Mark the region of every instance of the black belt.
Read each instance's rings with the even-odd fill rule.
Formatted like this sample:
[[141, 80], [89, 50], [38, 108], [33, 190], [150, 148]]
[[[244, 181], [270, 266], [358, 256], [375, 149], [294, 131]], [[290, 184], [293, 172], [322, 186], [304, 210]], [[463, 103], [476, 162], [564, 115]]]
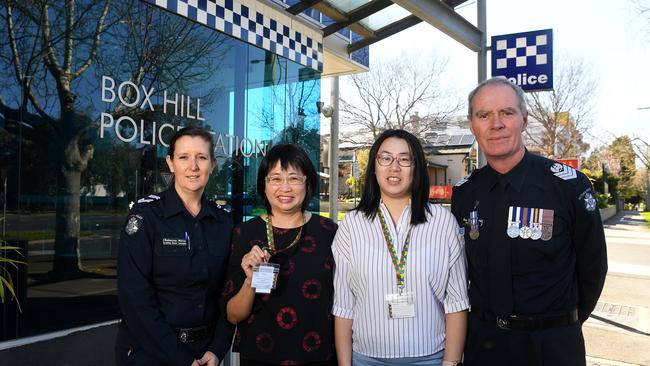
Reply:
[[214, 333], [215, 325], [210, 325], [206, 326], [202, 326], [189, 328], [174, 328], [181, 343], [189, 343], [202, 340], [212, 336]]
[[527, 331], [540, 330], [557, 327], [566, 326], [573, 324], [578, 320], [578, 314], [576, 309], [564, 313], [532, 316], [522, 315], [512, 315], [505, 317], [501, 317], [489, 312], [476, 309], [472, 309], [470, 314], [475, 316], [482, 320], [491, 322], [494, 321], [500, 329], [509, 330], [516, 330]]

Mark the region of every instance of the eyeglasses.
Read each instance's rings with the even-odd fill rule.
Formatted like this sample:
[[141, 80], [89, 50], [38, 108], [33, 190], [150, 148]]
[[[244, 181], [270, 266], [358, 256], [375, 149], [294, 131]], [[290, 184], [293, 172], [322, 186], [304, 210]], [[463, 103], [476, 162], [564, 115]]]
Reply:
[[302, 185], [306, 182], [307, 177], [303, 175], [290, 175], [286, 177], [283, 177], [279, 175], [274, 175], [272, 176], [267, 176], [265, 179], [267, 184], [274, 186], [280, 186], [286, 182], [290, 185], [295, 186]]
[[414, 161], [411, 156], [406, 154], [402, 154], [395, 156], [387, 153], [383, 153], [378, 155], [376, 159], [377, 163], [381, 166], [388, 166], [392, 165], [395, 160], [397, 160], [398, 165], [402, 167], [410, 167], [414, 165]]

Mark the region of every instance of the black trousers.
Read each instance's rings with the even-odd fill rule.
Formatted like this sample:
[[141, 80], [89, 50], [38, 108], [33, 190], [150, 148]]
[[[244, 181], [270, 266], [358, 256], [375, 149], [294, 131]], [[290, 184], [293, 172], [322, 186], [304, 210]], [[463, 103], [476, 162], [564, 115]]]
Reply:
[[571, 325], [532, 331], [516, 331], [499, 329], [495, 321], [482, 320], [470, 313], [466, 345], [464, 355], [464, 365], [471, 366], [509, 365], [514, 366], [582, 366], [586, 365], [584, 340], [582, 332], [582, 324], [578, 321]]
[[[119, 328], [115, 348], [116, 366], [164, 366], [170, 364], [168, 359], [166, 363], [161, 360], [162, 355], [152, 355], [145, 350], [137, 346], [131, 335], [122, 323]], [[211, 343], [211, 339], [207, 339], [195, 342], [187, 343], [187, 346], [196, 358], [201, 358]], [[185, 366], [191, 366], [189, 364]]]

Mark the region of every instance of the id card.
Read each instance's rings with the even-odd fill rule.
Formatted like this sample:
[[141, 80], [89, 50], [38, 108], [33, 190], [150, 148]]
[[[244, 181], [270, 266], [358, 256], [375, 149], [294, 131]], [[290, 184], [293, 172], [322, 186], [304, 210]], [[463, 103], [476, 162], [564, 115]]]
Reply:
[[255, 288], [255, 293], [261, 293], [268, 294], [272, 292], [270, 291], [276, 288], [277, 279], [280, 267], [279, 264], [273, 263], [264, 263], [257, 266], [253, 269], [253, 275], [251, 283], [251, 287]]
[[388, 311], [388, 315], [390, 319], [394, 319], [413, 318], [416, 316], [415, 301], [415, 294], [412, 292], [404, 292], [396, 294], [386, 294], [386, 300]]

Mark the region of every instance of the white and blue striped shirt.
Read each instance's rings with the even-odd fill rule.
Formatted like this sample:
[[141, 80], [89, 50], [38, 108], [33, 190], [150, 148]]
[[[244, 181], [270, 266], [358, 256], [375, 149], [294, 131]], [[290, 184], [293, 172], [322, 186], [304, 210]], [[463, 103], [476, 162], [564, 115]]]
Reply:
[[[378, 216], [370, 222], [360, 211], [350, 211], [341, 222], [332, 246], [336, 267], [334, 281], [335, 294], [332, 314], [340, 318], [353, 319], [353, 351], [370, 357], [387, 358], [418, 357], [435, 353], [443, 349], [445, 340], [445, 313], [457, 312], [469, 308], [467, 289], [466, 264], [464, 250], [460, 240], [457, 222], [450, 211], [438, 205], [430, 204], [426, 222], [412, 227], [411, 242], [405, 269], [405, 292], [415, 292], [416, 317], [412, 318], [389, 319], [385, 295], [398, 292], [395, 271], [384, 238]], [[410, 224], [411, 212], [409, 204], [404, 210], [395, 226], [385, 205], [379, 204], [393, 238], [397, 255], [400, 256]]]

